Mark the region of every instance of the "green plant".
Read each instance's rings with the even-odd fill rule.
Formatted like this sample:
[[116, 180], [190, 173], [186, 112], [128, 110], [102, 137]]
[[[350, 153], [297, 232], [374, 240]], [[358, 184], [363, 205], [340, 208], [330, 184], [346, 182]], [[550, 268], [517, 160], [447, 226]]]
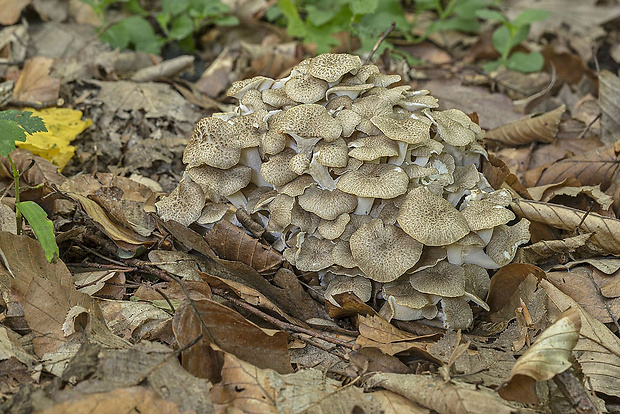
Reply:
[[[123, 3], [127, 10], [133, 14], [108, 27], [101, 35], [101, 39], [112, 46], [123, 49], [132, 48], [150, 53], [159, 53], [164, 44], [176, 41], [185, 49], [193, 50], [194, 46], [193, 35], [204, 27], [211, 24], [217, 24], [221, 26], [234, 25], [239, 23], [237, 18], [229, 14], [229, 7], [218, 0], [161, 0], [161, 10], [153, 14], [143, 9], [137, 0], [80, 0], [91, 5], [105, 24], [105, 12], [107, 8], [116, 3]], [[158, 27], [156, 31], [147, 18], [152, 15], [157, 23]]]
[[45, 252], [47, 260], [54, 263], [58, 258], [59, 252], [54, 235], [53, 223], [47, 219], [47, 215], [41, 206], [31, 201], [20, 202], [19, 182], [20, 174], [9, 154], [15, 149], [15, 141], [26, 141], [26, 134], [30, 134], [47, 131], [44, 123], [40, 117], [36, 116], [32, 117], [32, 112], [27, 111], [7, 110], [0, 112], [0, 155], [7, 157], [11, 166], [14, 182], [17, 225], [17, 233], [22, 234], [22, 216], [27, 220]]
[[475, 14], [482, 19], [501, 22], [502, 25], [494, 31], [492, 38], [494, 48], [500, 53], [500, 58], [495, 61], [484, 64], [483, 68], [488, 71], [492, 71], [502, 66], [525, 73], [534, 72], [541, 70], [544, 64], [544, 57], [538, 52], [534, 52], [526, 53], [518, 51], [512, 52], [513, 48], [523, 42], [527, 37], [529, 33], [531, 23], [542, 20], [550, 16], [550, 12], [543, 10], [531, 9], [523, 12], [517, 16], [514, 20], [510, 21], [502, 14], [496, 11], [488, 10], [480, 10]]
[[[388, 28], [395, 21], [397, 31], [410, 38], [410, 25], [405, 16], [399, 0], [278, 0], [277, 5], [268, 10], [266, 16], [268, 20], [275, 21], [283, 19], [290, 36], [302, 39], [304, 43], [316, 43], [318, 53], [328, 52], [332, 46], [336, 46], [341, 42], [332, 35], [339, 32], [348, 32], [351, 37], [357, 37], [361, 44], [361, 50], [370, 51], [378, 40], [378, 36]], [[387, 47], [391, 47], [390, 43], [384, 42], [377, 53]]]
[[480, 24], [476, 15], [478, 11], [486, 10], [487, 7], [497, 3], [497, 0], [449, 0], [447, 3], [440, 0], [416, 0], [416, 12], [425, 11], [433, 11], [437, 13], [437, 19], [428, 28], [422, 37], [422, 39], [433, 33], [442, 31], [455, 30], [467, 33], [477, 33], [480, 29]]

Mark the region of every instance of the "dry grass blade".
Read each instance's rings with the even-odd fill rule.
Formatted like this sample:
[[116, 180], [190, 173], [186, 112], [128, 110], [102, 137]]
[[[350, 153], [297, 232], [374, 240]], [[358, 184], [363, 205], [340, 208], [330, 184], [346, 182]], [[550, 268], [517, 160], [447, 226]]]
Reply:
[[556, 228], [571, 231], [578, 230], [584, 233], [593, 233], [590, 240], [608, 254], [620, 255], [620, 220], [602, 216], [563, 206], [546, 203], [527, 200], [516, 200], [511, 203], [511, 207], [518, 216], [529, 220], [543, 223]]
[[612, 143], [620, 139], [620, 78], [609, 71], [604, 70], [599, 73], [599, 104], [601, 112], [601, 140], [605, 143]]
[[595, 185], [600, 184], [602, 191], [606, 190], [618, 176], [618, 172], [620, 164], [620, 140], [614, 144], [592, 150], [580, 155], [575, 156], [545, 165], [525, 172], [523, 180], [526, 187], [532, 187], [561, 182], [563, 180], [570, 177], [574, 177], [583, 185]]
[[269, 246], [260, 243], [258, 239], [252, 237], [239, 228], [228, 221], [223, 220], [216, 223], [206, 236], [207, 241], [213, 250], [221, 257], [228, 260], [241, 262], [251, 266], [259, 272], [265, 272], [274, 271], [283, 261], [281, 254]]
[[558, 127], [563, 114], [566, 108], [563, 104], [561, 107], [535, 117], [526, 118], [500, 126], [501, 127], [490, 130], [485, 134], [485, 138], [511, 146], [516, 146], [528, 144], [535, 141], [549, 143], [554, 141], [558, 131]]

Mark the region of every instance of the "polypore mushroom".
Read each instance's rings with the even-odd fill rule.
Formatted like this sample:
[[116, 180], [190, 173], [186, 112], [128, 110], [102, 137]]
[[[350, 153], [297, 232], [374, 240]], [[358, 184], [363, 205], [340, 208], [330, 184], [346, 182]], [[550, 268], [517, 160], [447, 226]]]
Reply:
[[370, 280], [361, 276], [352, 277], [336, 275], [329, 283], [325, 291], [325, 299], [332, 303], [334, 306], [341, 307], [332, 296], [347, 292], [351, 292], [363, 302], [366, 302], [370, 300], [372, 291], [372, 286]]
[[225, 121], [217, 118], [204, 118], [199, 121], [194, 130], [192, 137], [184, 151], [183, 158], [183, 162], [189, 166], [197, 166], [205, 164], [214, 167], [224, 169], [230, 168], [238, 163], [241, 155], [241, 148], [235, 136], [235, 130], [233, 126]]
[[173, 220], [178, 222], [186, 226], [196, 221], [201, 215], [202, 209], [205, 203], [206, 198], [201, 186], [188, 180], [184, 179], [179, 182], [177, 187], [166, 197], [155, 204], [159, 215], [164, 221]]

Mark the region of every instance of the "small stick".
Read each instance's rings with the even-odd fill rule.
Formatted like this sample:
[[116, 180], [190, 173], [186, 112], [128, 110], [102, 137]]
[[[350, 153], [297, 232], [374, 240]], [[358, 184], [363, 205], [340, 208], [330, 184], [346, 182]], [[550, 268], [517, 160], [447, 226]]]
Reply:
[[377, 41], [368, 57], [365, 59], [364, 64], [369, 64], [373, 56], [380, 46], [395, 28], [395, 22], [393, 21], [390, 26], [383, 34], [378, 41]]
[[556, 375], [553, 379], [556, 384], [562, 393], [568, 400], [577, 413], [582, 414], [596, 414], [600, 412], [590, 398], [586, 390], [580, 381], [575, 376], [571, 367], [568, 370]]

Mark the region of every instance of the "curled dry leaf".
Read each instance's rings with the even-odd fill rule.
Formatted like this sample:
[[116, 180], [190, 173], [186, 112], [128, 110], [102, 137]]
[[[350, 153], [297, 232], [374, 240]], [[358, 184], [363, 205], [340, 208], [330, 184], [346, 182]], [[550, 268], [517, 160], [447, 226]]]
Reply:
[[600, 83], [599, 92], [599, 104], [601, 111], [601, 138], [604, 143], [612, 143], [620, 139], [620, 78], [607, 70], [604, 70], [599, 73], [598, 78]]
[[42, 102], [52, 102], [58, 99], [61, 81], [59, 78], [53, 78], [49, 76], [54, 60], [51, 58], [41, 56], [37, 56], [27, 60], [13, 91], [14, 100], [31, 103]]
[[535, 404], [539, 403], [535, 388], [536, 381], [542, 381], [551, 379], [557, 374], [563, 372], [571, 366], [571, 353], [578, 340], [581, 327], [581, 321], [579, 313], [576, 309], [570, 308], [561, 315], [561, 317], [545, 330], [541, 334], [532, 345], [516, 362], [512, 369], [507, 383], [499, 389], [499, 395], [506, 400], [522, 402], [528, 404]]
[[504, 184], [511, 188], [522, 197], [528, 199], [532, 198], [526, 188], [521, 183], [517, 177], [512, 173], [503, 160], [489, 153], [489, 161], [483, 163], [483, 175], [489, 182], [492, 187], [497, 189], [501, 188]]
[[568, 158], [547, 164], [538, 168], [526, 171], [523, 181], [526, 187], [531, 187], [560, 182], [569, 177], [574, 177], [583, 185], [600, 185], [604, 192], [614, 181], [618, 179], [618, 172], [620, 168], [619, 156], [620, 154], [620, 140], [616, 143]]
[[599, 185], [589, 186], [581, 186], [577, 179], [570, 177], [558, 183], [535, 187], [528, 188], [529, 193], [532, 195], [533, 200], [537, 201], [548, 202], [554, 198], [560, 196], [567, 196], [575, 198], [581, 195], [588, 197], [600, 205], [602, 210], [607, 210], [613, 202], [612, 197], [602, 192]]
[[603, 393], [611, 396], [620, 397], [620, 339], [601, 322], [595, 319], [570, 297], [566, 295], [546, 280], [541, 280], [540, 284], [548, 296], [547, 306], [550, 317], [556, 317], [569, 308], [574, 308], [579, 312], [581, 321], [580, 337], [574, 349], [574, 354], [581, 367], [584, 374], [587, 378], [586, 383], [590, 385], [593, 391]]
[[545, 272], [536, 266], [524, 263], [513, 263], [505, 266], [498, 270], [491, 280], [488, 296], [486, 301], [490, 308], [490, 313], [494, 314], [505, 308], [510, 304], [516, 305], [507, 311], [509, 315], [514, 316], [514, 310], [519, 304], [518, 298], [513, 298], [514, 294], [519, 290], [523, 291], [524, 287], [520, 284], [532, 273], [536, 278], [541, 279], [545, 277]]
[[620, 220], [602, 216], [600, 215], [558, 205], [528, 200], [514, 200], [510, 205], [513, 210], [519, 217], [526, 218], [531, 221], [543, 223], [556, 228], [571, 231], [579, 230], [585, 233], [592, 233], [591, 241], [600, 248], [607, 254], [620, 255]]
[[513, 262], [526, 264], [553, 263], [560, 263], [566, 260], [567, 255], [585, 247], [587, 242], [593, 234], [586, 233], [577, 236], [566, 238], [562, 240], [542, 240], [531, 245], [519, 248]]
[[182, 365], [191, 373], [202, 378], [206, 378], [215, 383], [219, 382], [221, 367], [221, 357], [212, 345], [218, 349], [232, 354], [259, 367], [273, 369], [281, 373], [289, 373], [293, 371], [291, 365], [287, 347], [288, 334], [281, 332], [277, 332], [272, 336], [265, 333], [262, 329], [248, 321], [239, 314], [231, 309], [214, 301], [204, 299], [192, 302], [185, 300], [175, 312], [173, 323], [173, 330], [178, 342], [181, 347], [188, 345], [202, 334], [200, 341], [182, 353]]
[[563, 104], [562, 106], [553, 110], [535, 117], [529, 117], [513, 122], [504, 125], [498, 128], [492, 129], [485, 134], [485, 138], [505, 144], [503, 145], [515, 146], [528, 144], [535, 141], [549, 143], [554, 141], [558, 131], [558, 126], [566, 108]]
[[421, 405], [429, 408], [441, 414], [459, 414], [463, 413], [492, 414], [534, 413], [534, 410], [512, 406], [508, 402], [504, 401], [491, 390], [485, 387], [456, 381], [445, 381], [441, 378], [422, 375], [383, 373], [379, 373], [372, 376], [365, 384], [369, 387], [381, 387], [399, 394]]
[[260, 243], [258, 239], [252, 237], [230, 222], [226, 220], [221, 220], [214, 224], [212, 228], [206, 235], [206, 239], [209, 244], [218, 255], [224, 259], [234, 261], [238, 261], [251, 266], [259, 272], [274, 272], [283, 261], [281, 253], [277, 251], [270, 246]]

